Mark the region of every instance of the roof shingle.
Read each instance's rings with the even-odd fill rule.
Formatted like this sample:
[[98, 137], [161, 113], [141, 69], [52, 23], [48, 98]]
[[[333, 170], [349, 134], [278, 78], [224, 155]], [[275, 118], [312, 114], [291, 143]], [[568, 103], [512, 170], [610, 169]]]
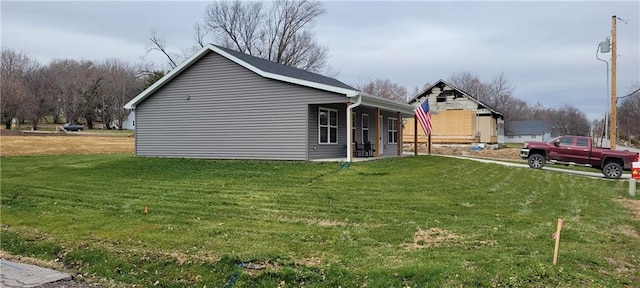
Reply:
[[358, 90], [336, 79], [289, 66], [257, 57], [242, 53], [237, 51], [212, 44], [212, 45], [253, 66], [263, 71], [275, 74], [318, 83], [358, 91]]

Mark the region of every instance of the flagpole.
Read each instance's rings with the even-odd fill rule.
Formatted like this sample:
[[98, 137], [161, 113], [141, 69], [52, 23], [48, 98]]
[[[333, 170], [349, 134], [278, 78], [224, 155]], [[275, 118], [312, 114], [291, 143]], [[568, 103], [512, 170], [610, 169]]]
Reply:
[[417, 136], [418, 131], [417, 126], [418, 124], [417, 119], [414, 114], [414, 155], [418, 155], [418, 134]]
[[431, 134], [430, 132], [428, 135], [428, 154], [431, 155], [431, 145], [432, 141]]

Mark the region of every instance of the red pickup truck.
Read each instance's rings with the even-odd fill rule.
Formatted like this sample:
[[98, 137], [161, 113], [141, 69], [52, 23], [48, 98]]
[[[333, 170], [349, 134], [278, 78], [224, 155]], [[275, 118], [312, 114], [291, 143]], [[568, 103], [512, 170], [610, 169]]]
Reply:
[[520, 152], [520, 157], [528, 160], [529, 167], [536, 169], [542, 169], [548, 160], [555, 163], [566, 164], [582, 165], [601, 169], [606, 178], [619, 179], [623, 173], [623, 170], [630, 170], [633, 162], [637, 162], [639, 157], [638, 153], [627, 151], [623, 151], [592, 147], [592, 139], [589, 137], [567, 135], [555, 138], [547, 142], [541, 142], [537, 141], [525, 142]]

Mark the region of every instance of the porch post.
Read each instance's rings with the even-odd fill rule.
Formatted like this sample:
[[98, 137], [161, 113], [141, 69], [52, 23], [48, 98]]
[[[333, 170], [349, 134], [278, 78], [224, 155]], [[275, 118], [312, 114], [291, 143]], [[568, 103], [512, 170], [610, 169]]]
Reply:
[[346, 102], [347, 109], [346, 107], [347, 136], [347, 141], [346, 145], [347, 149], [347, 162], [351, 162], [353, 158], [353, 151], [352, 144], [354, 139], [351, 139], [352, 135], [352, 128], [353, 130], [352, 123], [354, 121], [350, 118], [352, 118], [352, 109], [350, 109], [351, 101]]
[[403, 146], [402, 129], [402, 114], [399, 112], [397, 112], [396, 130], [398, 135], [397, 136], [397, 155], [400, 156], [402, 155]]
[[378, 158], [380, 157], [380, 136], [382, 135], [379, 135], [380, 125], [382, 125], [382, 123], [380, 123], [380, 108], [376, 108], [376, 118], [375, 124], [376, 122], [375, 129], [375, 133], [376, 137], [375, 146], [376, 147], [375, 151], [375, 157]]

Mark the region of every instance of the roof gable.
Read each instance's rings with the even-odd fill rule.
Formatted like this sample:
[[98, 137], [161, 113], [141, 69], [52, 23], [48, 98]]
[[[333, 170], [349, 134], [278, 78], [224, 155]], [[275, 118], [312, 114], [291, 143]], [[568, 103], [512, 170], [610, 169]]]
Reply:
[[207, 54], [212, 52], [220, 55], [258, 74], [263, 77], [299, 85], [346, 95], [347, 97], [351, 97], [361, 94], [358, 90], [344, 83], [332, 78], [288, 66], [242, 53], [215, 45], [208, 44], [142, 92], [124, 106], [127, 109], [135, 109], [136, 105], [141, 102]]
[[413, 97], [408, 101], [409, 104], [413, 104], [417, 102], [421, 99], [428, 95], [427, 93], [435, 87], [444, 85], [448, 86], [462, 94], [478, 104], [490, 110], [491, 112], [504, 117], [504, 115], [500, 112], [488, 105], [480, 101], [470, 94], [463, 90], [447, 82], [442, 79], [440, 79], [433, 84], [429, 86]]

